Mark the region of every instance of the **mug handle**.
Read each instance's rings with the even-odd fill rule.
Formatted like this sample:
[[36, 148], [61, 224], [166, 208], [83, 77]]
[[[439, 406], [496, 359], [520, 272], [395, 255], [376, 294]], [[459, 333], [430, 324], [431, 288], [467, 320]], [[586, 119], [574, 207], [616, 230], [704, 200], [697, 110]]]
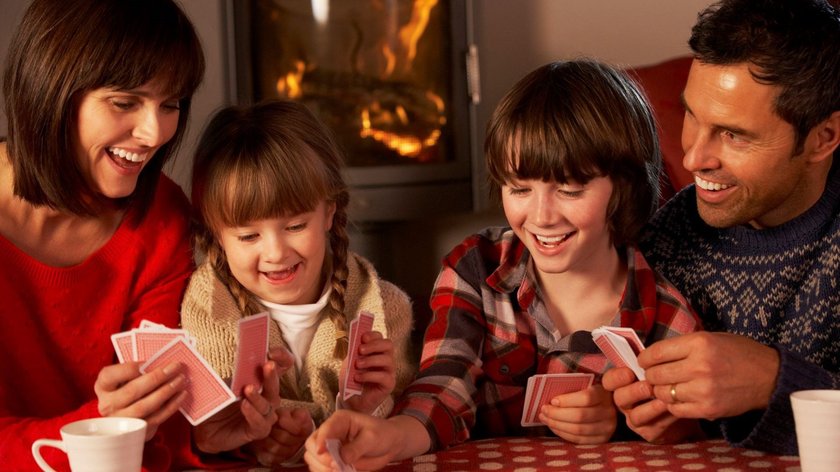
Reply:
[[41, 457], [40, 451], [41, 447], [54, 447], [66, 453], [63, 442], [59, 440], [47, 439], [39, 439], [34, 441], [31, 448], [32, 454], [36, 462], [44, 472], [57, 472], [51, 468], [47, 462]]

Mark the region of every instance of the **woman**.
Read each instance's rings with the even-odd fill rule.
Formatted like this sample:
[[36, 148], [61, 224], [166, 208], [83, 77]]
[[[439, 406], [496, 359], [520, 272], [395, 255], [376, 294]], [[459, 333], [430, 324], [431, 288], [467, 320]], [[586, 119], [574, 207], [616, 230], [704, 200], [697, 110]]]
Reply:
[[[71, 421], [100, 414], [141, 417], [149, 422], [145, 464], [148, 469], [167, 470], [179, 466], [181, 458], [195, 464], [181, 415], [159, 430], [158, 426], [177, 411], [185, 382], [175, 365], [140, 376], [137, 363], [107, 367], [115, 358], [109, 335], [137, 326], [144, 319], [176, 327], [180, 299], [193, 266], [189, 240], [188, 203], [182, 191], [160, 171], [174, 153], [185, 130], [191, 98], [203, 75], [204, 62], [200, 44], [187, 16], [170, 0], [34, 0], [27, 10], [10, 46], [3, 81], [9, 135], [0, 145], [0, 294], [4, 300], [0, 312], [0, 354], [5, 364], [0, 376], [0, 454], [5, 469], [36, 469], [29, 448], [34, 438], [58, 436], [59, 427]], [[65, 460], [58, 452], [47, 459], [53, 465]]]

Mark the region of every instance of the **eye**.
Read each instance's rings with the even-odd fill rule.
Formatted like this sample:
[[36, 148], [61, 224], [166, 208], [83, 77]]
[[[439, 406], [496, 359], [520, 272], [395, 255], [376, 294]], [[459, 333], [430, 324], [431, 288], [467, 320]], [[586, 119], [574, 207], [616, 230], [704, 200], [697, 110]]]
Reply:
[[254, 241], [259, 237], [259, 233], [245, 233], [247, 234], [243, 234], [237, 235], [237, 239], [241, 242], [250, 242]]
[[307, 228], [307, 223], [305, 222], [299, 222], [301, 223], [296, 223], [288, 225], [286, 228], [287, 231], [292, 232], [298, 232], [302, 231]]
[[742, 136], [732, 131], [725, 130], [720, 133], [723, 139], [737, 145], [742, 145], [748, 143], [748, 140]]
[[122, 99], [112, 99], [111, 104], [116, 108], [122, 111], [128, 111], [133, 108], [135, 104], [133, 101]]
[[583, 195], [585, 189], [581, 188], [579, 189], [567, 188], [559, 188], [558, 193], [562, 196], [568, 198], [577, 198]]
[[179, 111], [180, 109], [180, 100], [172, 100], [164, 103], [160, 106], [165, 110], [174, 112], [175, 111]]

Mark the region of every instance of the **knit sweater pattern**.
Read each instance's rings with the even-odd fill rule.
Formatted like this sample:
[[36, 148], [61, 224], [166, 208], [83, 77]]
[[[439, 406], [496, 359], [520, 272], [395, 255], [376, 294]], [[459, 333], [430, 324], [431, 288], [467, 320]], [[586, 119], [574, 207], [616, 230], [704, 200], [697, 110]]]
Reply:
[[678, 194], [654, 216], [643, 238], [642, 248], [649, 261], [686, 296], [709, 330], [724, 331], [748, 337], [776, 349], [780, 356], [780, 367], [775, 390], [766, 409], [719, 421], [722, 434], [731, 444], [785, 454], [797, 454], [797, 447], [789, 396], [793, 391], [807, 389], [840, 389], [840, 285], [840, 174], [833, 172], [819, 201], [803, 214], [777, 227], [759, 230], [746, 226], [718, 229], [706, 225], [697, 212], [695, 186], [689, 186]]
[[[396, 286], [379, 278], [373, 266], [361, 256], [350, 252], [348, 256], [348, 282], [345, 294], [345, 314], [348, 324], [362, 309], [374, 315], [373, 329], [392, 341], [394, 345], [396, 376], [396, 385], [393, 394], [376, 413], [386, 417], [393, 407], [393, 400], [413, 378], [416, 371], [416, 361], [411, 358], [410, 336], [413, 320], [411, 302], [408, 296]], [[205, 262], [199, 267], [190, 280], [182, 306], [182, 326], [197, 338], [197, 349], [222, 378], [232, 378], [237, 342], [237, 323], [243, 316], [232, 294], [216, 275], [209, 263]], [[342, 361], [333, 356], [336, 330], [325, 309], [320, 312], [320, 318], [308, 352], [299, 371], [294, 368], [285, 371], [280, 380], [282, 404], [283, 408], [305, 408], [318, 425], [335, 410], [336, 397], [339, 390], [339, 374]], [[285, 346], [278, 323], [270, 322], [269, 347]]]

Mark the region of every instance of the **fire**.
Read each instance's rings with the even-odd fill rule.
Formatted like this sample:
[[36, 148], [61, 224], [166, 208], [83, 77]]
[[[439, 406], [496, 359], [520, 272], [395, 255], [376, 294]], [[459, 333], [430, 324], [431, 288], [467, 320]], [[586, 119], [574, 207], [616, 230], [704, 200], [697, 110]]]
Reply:
[[304, 62], [301, 59], [294, 62], [294, 70], [279, 78], [276, 85], [277, 92], [281, 97], [285, 97], [291, 99], [300, 98], [302, 94], [301, 84], [306, 67]]

